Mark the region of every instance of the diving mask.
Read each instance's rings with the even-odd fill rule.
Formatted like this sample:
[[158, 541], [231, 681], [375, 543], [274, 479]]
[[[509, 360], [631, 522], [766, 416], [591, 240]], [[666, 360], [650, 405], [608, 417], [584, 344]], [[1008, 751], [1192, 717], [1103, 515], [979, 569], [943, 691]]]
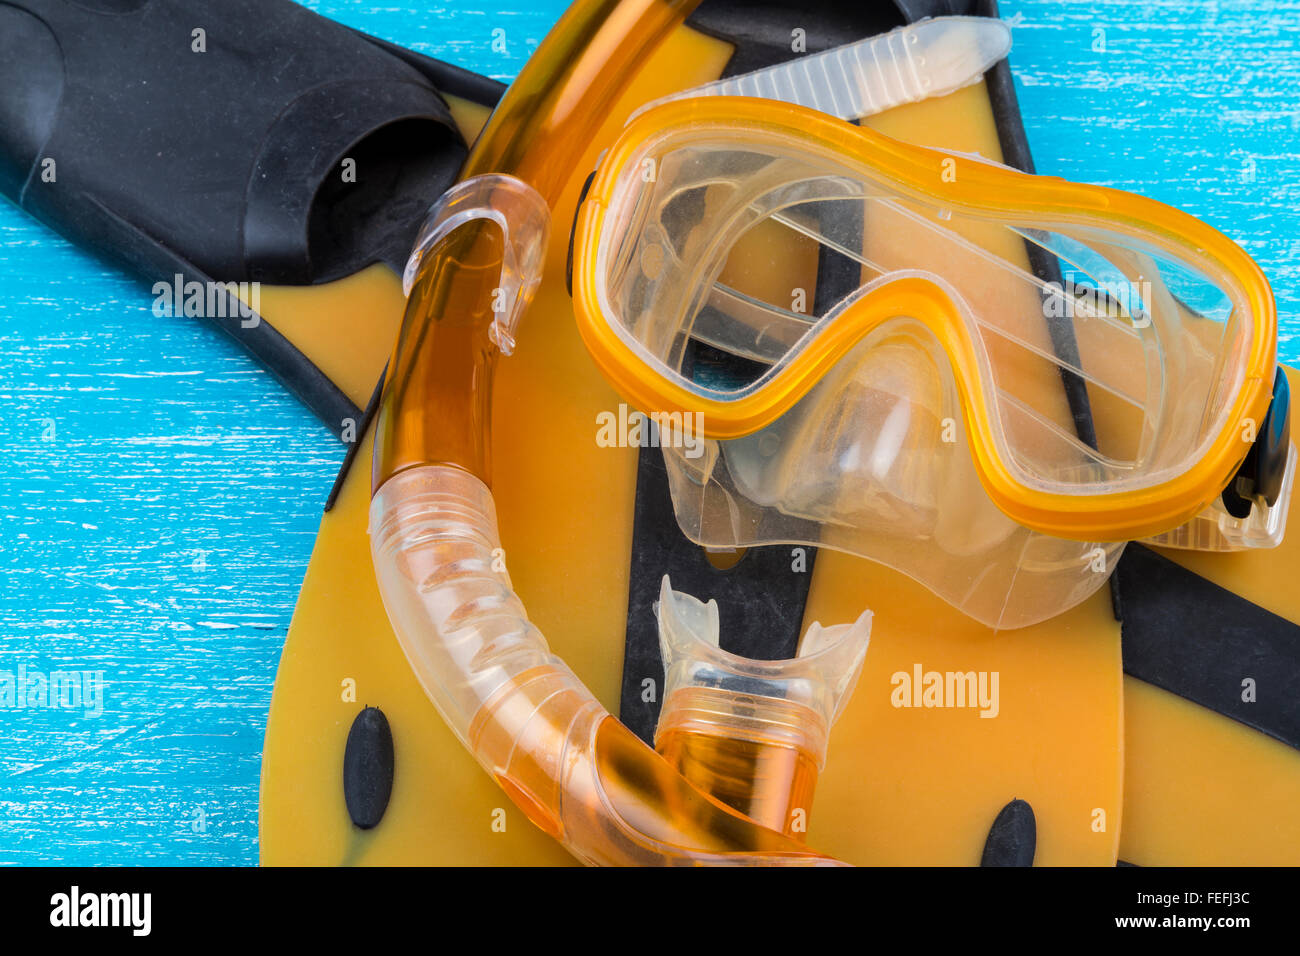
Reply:
[[[912, 146], [803, 107], [749, 98], [712, 97], [665, 103], [636, 117], [602, 160], [577, 219], [573, 285], [579, 329], [598, 366], [628, 401], [660, 422], [677, 518], [688, 536], [709, 548], [805, 542], [856, 553], [904, 570], [971, 615], [996, 626], [1020, 626], [1055, 615], [1103, 584], [1126, 540], [1162, 535], [1162, 542], [1228, 548], [1278, 543], [1295, 459], [1288, 439], [1284, 385], [1274, 402], [1276, 320], [1272, 292], [1257, 265], [1238, 246], [1198, 220], [1154, 201], [1109, 189], [1020, 173], [983, 159]], [[676, 443], [678, 428], [698, 440]]]

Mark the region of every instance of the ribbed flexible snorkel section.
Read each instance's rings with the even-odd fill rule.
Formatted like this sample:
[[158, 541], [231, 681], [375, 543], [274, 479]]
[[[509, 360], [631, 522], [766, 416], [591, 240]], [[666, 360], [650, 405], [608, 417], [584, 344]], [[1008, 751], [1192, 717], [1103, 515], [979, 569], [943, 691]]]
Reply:
[[[448, 465], [431, 465], [402, 472], [387, 482], [373, 498], [371, 509], [371, 544], [379, 581], [390, 616], [400, 633], [436, 636], [403, 643], [428, 694], [457, 736], [481, 758], [470, 735], [474, 718], [501, 689], [536, 667], [564, 668], [528, 617], [501, 562], [494, 501], [486, 484], [463, 469]], [[590, 705], [601, 706], [588, 694]]]
[[527, 616], [501, 561], [493, 496], [483, 481], [455, 465], [429, 465], [400, 472], [381, 487], [371, 505], [371, 548], [381, 593], [398, 638], [419, 680], [450, 727], [532, 821], [565, 844], [579, 859], [592, 864], [813, 864], [834, 862], [727, 808], [701, 793], [614, 719], [549, 647]]

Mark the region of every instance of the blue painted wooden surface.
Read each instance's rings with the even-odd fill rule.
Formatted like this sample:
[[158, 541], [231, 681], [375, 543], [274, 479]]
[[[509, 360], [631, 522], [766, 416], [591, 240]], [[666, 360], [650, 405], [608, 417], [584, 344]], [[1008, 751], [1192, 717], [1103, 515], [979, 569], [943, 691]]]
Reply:
[[[148, 289], [74, 249], [6, 203], [0, 203], [0, 620], [0, 672], [102, 671], [106, 682], [103, 715], [60, 709], [0, 711], [0, 863], [255, 863], [259, 759], [274, 672], [325, 497], [342, 450], [269, 376], [223, 337], [186, 319], [153, 317]], [[1225, 2], [1006, 0], [1003, 15], [1016, 18], [1013, 64], [1030, 139], [1041, 171], [1132, 189], [1184, 207], [1229, 234], [1260, 260], [1275, 285], [1282, 315], [1284, 358], [1300, 361], [1295, 289], [1300, 150], [1300, 0]], [[521, 12], [475, 12], [469, 3], [379, 6], [371, 0], [315, 0], [306, 5], [367, 31], [501, 79], [510, 79], [562, 10], [563, 0], [516, 5]], [[504, 30], [505, 53], [491, 48], [497, 28]]]

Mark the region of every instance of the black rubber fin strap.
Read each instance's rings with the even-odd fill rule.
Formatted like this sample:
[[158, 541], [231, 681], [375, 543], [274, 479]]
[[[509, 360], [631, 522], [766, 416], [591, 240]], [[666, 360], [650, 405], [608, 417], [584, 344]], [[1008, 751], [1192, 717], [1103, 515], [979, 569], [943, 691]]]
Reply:
[[892, 0], [909, 23], [932, 17], [976, 15], [972, 8], [978, 5], [970, 0]]
[[[1036, 172], [1020, 112], [1009, 60], [1005, 57], [986, 72], [985, 77], [1004, 163], [1030, 175]], [[1062, 365], [1060, 374], [1077, 435], [1089, 447], [1097, 449], [1097, 441], [1086, 382], [1079, 374]], [[1072, 320], [1069, 316], [1049, 317], [1044, 311], [1054, 352], [1061, 362], [1080, 367], [1081, 360]], [[1042, 282], [1062, 284], [1062, 276], [1058, 260], [1043, 248], [1026, 240], [1026, 247], [1032, 271]], [[1000, 14], [996, 0], [981, 0], [974, 5], [976, 15], [998, 18]]]
[[[985, 73], [985, 80], [1004, 163], [1025, 173], [1034, 174], [1036, 170], [1019, 106], [1009, 59], [1004, 57]], [[1058, 370], [1077, 436], [1090, 448], [1098, 449], [1098, 442], [1086, 382], [1083, 377], [1063, 364]], [[1081, 367], [1082, 362], [1072, 322], [1065, 317], [1049, 317], [1045, 308], [1044, 312], [1054, 353], [1062, 362]], [[1064, 284], [1058, 260], [1041, 247], [1026, 240], [1025, 244], [1031, 268], [1037, 278], [1046, 283]], [[1000, 13], [996, 0], [978, 0], [972, 13], [999, 19]], [[1109, 582], [1113, 616], [1121, 621], [1120, 597], [1116, 580], [1113, 574]], [[905, 6], [909, 0], [895, 0]]]
[[1122, 653], [1125, 673], [1245, 724], [1292, 747], [1300, 748], [1300, 625], [1264, 609], [1141, 545], [1129, 544], [1115, 574], [1122, 602]]
[[664, 675], [654, 604], [659, 598], [662, 577], [669, 574], [673, 589], [705, 601], [715, 599], [719, 603], [721, 647], [733, 653], [756, 659], [782, 659], [794, 656], [802, 624], [803, 610], [811, 580], [815, 551], [807, 547], [806, 569], [794, 571], [790, 547], [750, 548], [733, 567], [721, 571], [708, 560], [705, 550], [682, 535], [675, 517], [662, 450], [642, 447], [639, 452], [620, 714], [620, 720], [651, 746], [663, 695]]
[[704, 0], [686, 21], [690, 28], [728, 43], [733, 47], [733, 54], [721, 77], [726, 78], [773, 66], [812, 53], [817, 53], [889, 31], [904, 24], [903, 15], [895, 5], [886, 3], [850, 3], [807, 0], [794, 4], [787, 0]]
[[324, 509], [325, 513], [332, 510], [358, 455], [366, 433], [378, 412], [386, 378], [387, 366], [385, 366], [364, 411], [360, 417], [352, 440], [349, 444], [344, 458], [328, 496]]

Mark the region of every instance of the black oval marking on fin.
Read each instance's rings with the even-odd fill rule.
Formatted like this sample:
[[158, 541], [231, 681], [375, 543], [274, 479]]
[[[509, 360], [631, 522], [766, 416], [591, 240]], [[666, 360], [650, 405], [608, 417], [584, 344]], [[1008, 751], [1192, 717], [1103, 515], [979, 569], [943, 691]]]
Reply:
[[[1300, 697], [1291, 690], [1300, 685], [1300, 626], [1190, 571], [1145, 546], [1129, 544], [1115, 574], [1122, 597], [1123, 616], [1121, 634], [1123, 672], [1260, 731], [1293, 748], [1300, 749]], [[1264, 686], [1257, 699], [1242, 700], [1242, 680], [1253, 677]]]
[[374, 707], [366, 707], [355, 718], [348, 735], [343, 762], [343, 783], [345, 800], [350, 818], [359, 829], [368, 830], [378, 825], [384, 815], [391, 795], [395, 765], [394, 745], [390, 725], [382, 711]]
[[980, 865], [984, 867], [1027, 867], [1032, 866], [1036, 850], [1036, 819], [1030, 803], [1019, 799], [1014, 799], [1001, 809], [989, 830]]

